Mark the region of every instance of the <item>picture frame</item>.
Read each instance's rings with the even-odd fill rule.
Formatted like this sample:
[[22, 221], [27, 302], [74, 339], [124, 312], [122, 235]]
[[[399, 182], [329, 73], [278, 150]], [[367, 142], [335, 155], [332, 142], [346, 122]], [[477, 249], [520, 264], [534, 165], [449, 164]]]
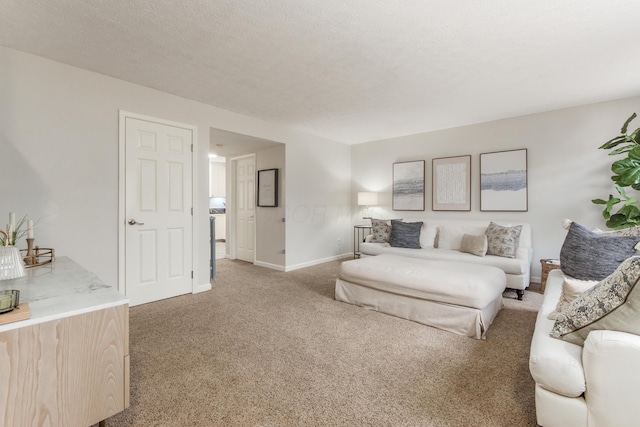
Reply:
[[500, 211], [523, 212], [528, 211], [528, 182], [527, 149], [510, 150], [480, 154], [480, 211]]
[[454, 157], [436, 158], [432, 159], [432, 211], [471, 211], [471, 155], [464, 155]]
[[278, 207], [278, 169], [266, 169], [258, 171], [258, 181], [257, 204], [258, 207]]
[[394, 211], [425, 211], [425, 196], [424, 192], [425, 186], [425, 160], [418, 161], [398, 162], [393, 164], [393, 181], [392, 186], [393, 190], [392, 207]]

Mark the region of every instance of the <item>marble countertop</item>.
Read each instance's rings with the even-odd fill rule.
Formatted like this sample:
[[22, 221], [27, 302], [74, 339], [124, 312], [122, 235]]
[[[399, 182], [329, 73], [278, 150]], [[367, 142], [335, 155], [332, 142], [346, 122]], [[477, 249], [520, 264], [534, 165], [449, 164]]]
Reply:
[[27, 275], [18, 279], [4, 280], [0, 281], [0, 290], [11, 289], [18, 289], [20, 293], [20, 302], [28, 302], [31, 315], [30, 319], [0, 325], [0, 332], [71, 316], [129, 303], [129, 299], [117, 291], [117, 289], [104, 283], [98, 277], [67, 257], [56, 257], [52, 263], [41, 266], [26, 269]]

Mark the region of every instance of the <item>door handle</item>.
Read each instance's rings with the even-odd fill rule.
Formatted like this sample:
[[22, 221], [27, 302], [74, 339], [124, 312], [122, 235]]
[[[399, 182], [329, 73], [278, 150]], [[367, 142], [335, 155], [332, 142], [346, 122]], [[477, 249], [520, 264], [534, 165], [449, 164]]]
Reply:
[[144, 225], [144, 223], [138, 222], [134, 219], [130, 219], [128, 222], [129, 225]]

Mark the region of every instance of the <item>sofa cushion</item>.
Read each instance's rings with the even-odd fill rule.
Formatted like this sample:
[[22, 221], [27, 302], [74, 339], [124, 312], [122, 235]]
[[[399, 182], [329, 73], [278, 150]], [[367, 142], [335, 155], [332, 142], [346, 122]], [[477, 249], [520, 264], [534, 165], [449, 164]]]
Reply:
[[445, 249], [460, 250], [464, 234], [477, 235], [484, 234], [487, 227], [486, 226], [482, 226], [470, 224], [447, 224], [439, 226], [438, 239], [438, 243], [437, 247], [440, 249]]
[[585, 340], [591, 330], [615, 330], [640, 335], [640, 286], [635, 286], [640, 278], [640, 256], [633, 256], [621, 263], [612, 274], [592, 288], [579, 295], [558, 317], [550, 334], [553, 338], [559, 338], [582, 346]]
[[485, 232], [488, 245], [487, 254], [511, 258], [515, 258], [517, 249], [519, 245], [519, 241], [522, 228], [522, 225], [514, 226], [501, 226], [491, 221]]
[[560, 263], [562, 271], [567, 275], [582, 280], [603, 280], [608, 276], [626, 259], [635, 254], [634, 246], [638, 243], [640, 237], [636, 236], [602, 235], [593, 232], [573, 221], [570, 226], [560, 253]]
[[414, 249], [420, 249], [420, 233], [423, 223], [422, 221], [416, 222], [405, 222], [397, 220], [391, 220], [391, 235], [389, 241], [391, 247], [409, 248]]
[[487, 252], [487, 239], [486, 235], [474, 235], [464, 234], [462, 239], [460, 251], [472, 254], [477, 256], [484, 257]]
[[525, 274], [530, 267], [525, 260], [500, 257], [489, 255], [482, 257], [477, 256], [457, 250], [448, 250], [436, 248], [427, 248], [419, 250], [404, 248], [394, 248], [384, 244], [376, 243], [362, 243], [359, 250], [366, 255], [395, 254], [415, 258], [444, 261], [465, 262], [475, 264], [494, 266], [500, 268], [508, 274], [517, 275]]
[[420, 235], [420, 244], [421, 248], [435, 248], [435, 242], [438, 231], [438, 227], [434, 226], [428, 226], [424, 224], [421, 230]]
[[564, 396], [573, 397], [581, 396], [586, 391], [586, 382], [582, 362], [583, 347], [561, 340], [552, 338], [548, 335], [554, 325], [554, 321], [549, 319], [548, 315], [554, 310], [560, 297], [563, 280], [563, 276], [560, 270], [554, 270], [549, 273], [543, 301], [538, 313], [530, 349], [529, 366], [532, 377], [539, 386], [545, 389]]
[[372, 227], [371, 232], [371, 237], [370, 241], [377, 243], [387, 243], [389, 240], [391, 232], [391, 221], [387, 220], [371, 218]]
[[564, 276], [561, 295], [555, 308], [548, 316], [549, 319], [556, 320], [559, 314], [574, 300], [582, 293], [599, 283], [598, 281], [591, 281], [579, 280], [568, 276]]

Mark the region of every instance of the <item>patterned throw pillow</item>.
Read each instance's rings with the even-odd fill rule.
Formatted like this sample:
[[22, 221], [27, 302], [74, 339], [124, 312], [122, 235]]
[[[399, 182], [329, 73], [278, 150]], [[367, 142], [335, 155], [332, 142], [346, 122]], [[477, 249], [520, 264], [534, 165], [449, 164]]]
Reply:
[[560, 313], [574, 300], [582, 293], [599, 283], [598, 281], [590, 281], [580, 280], [566, 276], [565, 275], [562, 287], [561, 295], [555, 309], [548, 316], [549, 319], [556, 320]]
[[517, 248], [518, 248], [522, 226], [501, 226], [491, 221], [485, 232], [488, 245], [487, 254], [511, 258], [515, 258]]
[[592, 288], [579, 295], [558, 317], [549, 335], [578, 345], [583, 345], [584, 341], [592, 330], [615, 330], [640, 335], [640, 286], [636, 286], [640, 276], [640, 257], [634, 256], [622, 262], [612, 274]]
[[389, 240], [391, 232], [391, 221], [389, 220], [371, 218], [372, 226], [371, 233], [372, 237], [370, 242], [375, 243], [387, 243]]
[[486, 254], [488, 245], [487, 242], [487, 235], [474, 235], [464, 234], [462, 240], [461, 247], [460, 251], [472, 254], [477, 256], [484, 257]]
[[640, 237], [636, 236], [602, 235], [593, 232], [575, 222], [572, 222], [560, 252], [560, 265], [564, 274], [582, 280], [602, 280], [608, 276], [625, 260], [636, 253], [634, 247], [638, 242]]
[[420, 249], [420, 233], [423, 223], [422, 221], [418, 222], [404, 222], [397, 220], [391, 220], [391, 236], [389, 241], [390, 247], [399, 247], [416, 249]]

